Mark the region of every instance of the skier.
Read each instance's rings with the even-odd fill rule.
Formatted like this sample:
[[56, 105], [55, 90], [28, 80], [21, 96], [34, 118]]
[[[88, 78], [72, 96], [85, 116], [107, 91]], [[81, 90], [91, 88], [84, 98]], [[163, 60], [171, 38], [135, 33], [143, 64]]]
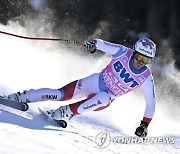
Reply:
[[156, 47], [155, 43], [151, 40], [147, 38], [140, 38], [135, 44], [132, 49], [119, 44], [112, 43], [99, 39], [94, 39], [89, 41], [84, 44], [84, 48], [91, 53], [95, 53], [98, 49], [112, 56], [112, 60], [100, 73], [96, 73], [82, 79], [77, 80], [72, 82], [61, 88], [57, 89], [42, 88], [37, 90], [31, 89], [27, 91], [14, 93], [9, 95], [8, 99], [15, 101], [22, 102], [33, 102], [51, 100], [64, 101], [72, 99], [87, 98], [85, 99], [70, 105], [61, 106], [57, 109], [49, 111], [48, 112], [53, 119], [58, 120], [62, 120], [66, 118], [70, 119], [74, 116], [81, 114], [85, 112], [94, 111], [98, 111], [103, 109], [109, 106], [112, 101], [117, 97], [125, 94], [140, 87], [143, 91], [145, 99], [146, 106], [143, 119], [142, 119], [139, 127], [135, 130], [135, 134], [140, 137], [145, 137], [147, 134], [147, 128], [149, 124], [153, 117], [155, 109], [155, 99], [154, 82], [152, 74], [149, 67], [145, 65], [147, 65], [154, 59], [156, 51]]

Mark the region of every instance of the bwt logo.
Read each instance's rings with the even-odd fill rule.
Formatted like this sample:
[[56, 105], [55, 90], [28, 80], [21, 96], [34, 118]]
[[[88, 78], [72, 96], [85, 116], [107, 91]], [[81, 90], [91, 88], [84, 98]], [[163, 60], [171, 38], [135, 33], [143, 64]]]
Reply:
[[133, 88], [139, 85], [134, 79], [134, 77], [133, 79], [127, 71], [126, 68], [124, 68], [122, 64], [121, 65], [120, 61], [118, 61], [113, 64], [115, 71], [119, 73], [120, 78], [122, 78], [123, 79], [125, 83], [133, 83], [129, 86], [132, 88]]

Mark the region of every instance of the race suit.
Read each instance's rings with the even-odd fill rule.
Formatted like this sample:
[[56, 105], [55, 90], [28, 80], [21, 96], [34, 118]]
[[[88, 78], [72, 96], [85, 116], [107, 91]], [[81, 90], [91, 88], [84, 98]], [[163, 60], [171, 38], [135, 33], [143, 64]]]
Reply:
[[103, 109], [109, 106], [112, 101], [116, 98], [140, 87], [143, 92], [146, 104], [143, 120], [149, 123], [153, 117], [155, 109], [155, 97], [154, 82], [152, 74], [148, 66], [144, 66], [140, 69], [136, 69], [133, 65], [133, 50], [122, 45], [117, 44], [104, 41], [100, 39], [95, 39], [91, 40], [96, 44], [97, 49], [102, 51], [112, 56], [112, 60], [110, 62], [101, 72], [93, 74], [87, 77], [72, 82], [63, 87], [58, 89], [54, 89], [44, 88], [35, 90], [33, 89], [27, 91], [27, 98], [29, 102], [35, 102], [37, 101], [52, 100], [64, 101], [72, 99], [86, 98], [85, 99], [75, 103], [69, 105], [74, 115], [82, 114], [80, 113], [91, 111], [98, 111]]

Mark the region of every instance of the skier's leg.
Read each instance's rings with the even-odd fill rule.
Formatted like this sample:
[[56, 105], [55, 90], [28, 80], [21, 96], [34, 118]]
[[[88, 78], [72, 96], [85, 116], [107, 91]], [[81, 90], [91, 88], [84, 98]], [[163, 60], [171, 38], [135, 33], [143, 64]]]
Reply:
[[99, 77], [99, 73], [97, 73], [76, 81], [74, 81], [59, 89], [57, 89], [43, 88], [34, 90], [34, 89], [29, 90], [22, 93], [15, 93], [8, 96], [9, 99], [14, 101], [25, 102], [33, 102], [50, 100], [59, 101], [64, 101], [72, 99], [88, 97], [89, 95], [94, 94], [100, 92], [98, 84]]
[[53, 89], [47, 88], [35, 89], [37, 90], [32, 89], [26, 92], [26, 97], [28, 101], [29, 99], [29, 102], [46, 101], [48, 100], [57, 101], [63, 101], [71, 99], [74, 92], [74, 90], [78, 81], [74, 81], [70, 83], [63, 87], [59, 89]]
[[89, 76], [82, 79], [76, 81], [76, 84], [72, 85], [72, 84], [64, 86], [65, 87], [60, 88], [64, 93], [64, 97], [60, 100], [62, 101], [71, 99], [75, 99], [86, 98], [90, 95], [95, 94], [100, 92], [99, 85], [99, 75], [101, 74], [97, 73], [94, 73], [96, 74], [93, 74]]
[[83, 100], [73, 104], [62, 106], [52, 112], [52, 118], [57, 119], [55, 120], [60, 120], [68, 118], [69, 119], [74, 116], [77, 115], [81, 114], [85, 112], [94, 111], [98, 111], [103, 109], [109, 106], [111, 102], [111, 99], [108, 93], [106, 92], [101, 92], [92, 97], [93, 98]]
[[19, 92], [8, 95], [7, 98], [10, 100], [20, 102], [34, 102], [41, 101], [52, 100], [56, 101], [54, 100], [59, 100], [63, 97], [63, 93], [60, 90], [47, 88], [43, 88], [39, 89], [35, 89], [37, 90], [31, 89], [27, 91], [25, 91], [21, 93]]
[[110, 105], [111, 100], [109, 94], [106, 92], [101, 92], [97, 94], [96, 95], [89, 99], [84, 100], [76, 103], [72, 104], [69, 105], [71, 110], [75, 116], [76, 115], [83, 113], [83, 112], [96, 111], [103, 109]]

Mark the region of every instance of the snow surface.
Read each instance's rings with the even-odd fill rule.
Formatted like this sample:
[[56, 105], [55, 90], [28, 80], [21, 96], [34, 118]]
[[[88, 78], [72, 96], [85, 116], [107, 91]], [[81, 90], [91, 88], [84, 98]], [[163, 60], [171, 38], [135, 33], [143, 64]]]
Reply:
[[[135, 138], [134, 132], [143, 116], [145, 105], [141, 91], [137, 91], [121, 97], [114, 101], [111, 106], [104, 110], [96, 112], [90, 112], [74, 118], [68, 124], [66, 129], [60, 128], [54, 123], [39, 113], [38, 106], [47, 106], [53, 108], [69, 102], [38, 102], [30, 105], [29, 111], [25, 112], [21, 112], [15, 111], [6, 107], [0, 110], [0, 153], [7, 154], [50, 154], [69, 153], [78, 154], [99, 153], [142, 154], [160, 153], [167, 154], [171, 154], [179, 153], [180, 149], [180, 135], [179, 114], [169, 114], [168, 109], [161, 95], [161, 91], [157, 91], [161, 97], [160, 103], [157, 100], [156, 112], [153, 120], [148, 128], [149, 132], [148, 136], [150, 141], [145, 143], [140, 142], [127, 143], [123, 142], [123, 138]], [[93, 57], [88, 54], [83, 55], [83, 50], [79, 48], [70, 49], [62, 44], [57, 42], [45, 41], [35, 41], [25, 40], [0, 34], [0, 40], [1, 48], [0, 53], [1, 57], [0, 64], [1, 71], [0, 80], [0, 95], [6, 95], [15, 92], [33, 88], [34, 89], [46, 87], [53, 88], [58, 88], [73, 80], [84, 77], [92, 73], [100, 71], [110, 60], [108, 56], [98, 57]], [[21, 35], [26, 35], [33, 36], [36, 34], [44, 37], [43, 33], [31, 33], [16, 23], [10, 23], [6, 26], [0, 25], [0, 30], [15, 33]], [[151, 141], [159, 137], [160, 142], [153, 142]], [[174, 107], [175, 113], [179, 112], [179, 107]], [[14, 114], [8, 112], [3, 110], [11, 110]], [[169, 142], [164, 141], [168, 138]], [[176, 78], [178, 82], [179, 77]], [[175, 73], [179, 76], [178, 72]], [[176, 106], [174, 104], [170, 106]]]

